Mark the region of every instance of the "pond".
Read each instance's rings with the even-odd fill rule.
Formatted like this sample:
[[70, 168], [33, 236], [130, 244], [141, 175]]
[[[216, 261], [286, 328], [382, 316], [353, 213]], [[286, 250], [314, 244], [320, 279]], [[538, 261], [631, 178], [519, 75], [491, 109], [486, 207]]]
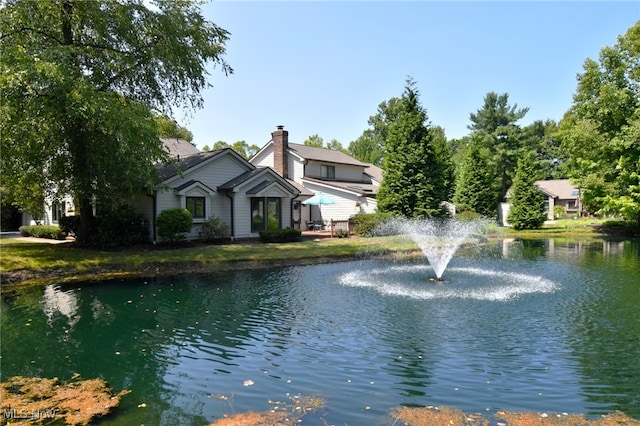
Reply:
[[100, 423], [108, 425], [153, 424], [203, 425], [237, 412], [268, 410], [299, 395], [322, 397], [326, 407], [302, 419], [302, 424], [392, 424], [387, 412], [394, 406], [444, 405], [487, 415], [502, 409], [510, 410], [582, 413], [591, 418], [618, 410], [640, 420], [640, 257], [638, 240], [596, 241], [546, 240], [503, 240], [459, 251], [448, 266], [442, 284], [428, 281], [432, 272], [422, 257], [399, 261], [371, 259], [329, 264], [83, 284], [2, 289], [2, 381], [16, 375], [69, 378], [78, 373], [85, 378], [103, 377], [115, 390], [130, 389], [116, 413]]

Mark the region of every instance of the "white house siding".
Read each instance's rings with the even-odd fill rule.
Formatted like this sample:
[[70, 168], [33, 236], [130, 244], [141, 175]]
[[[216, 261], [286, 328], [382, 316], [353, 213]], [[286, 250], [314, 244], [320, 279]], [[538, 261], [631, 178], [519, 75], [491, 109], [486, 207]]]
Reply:
[[377, 201], [375, 198], [369, 197], [361, 197], [361, 204], [359, 213], [364, 213], [369, 214], [376, 213], [377, 211]]
[[320, 220], [324, 221], [337, 220], [346, 220], [356, 214], [361, 212], [361, 207], [356, 206], [356, 202], [361, 199], [357, 195], [336, 189], [311, 183], [306, 183], [306, 187], [316, 193], [322, 192], [336, 201], [336, 203], [327, 205], [317, 206], [310, 206], [311, 214], [311, 219], [309, 219], [308, 213], [302, 217], [303, 221], [308, 220]]
[[274, 163], [273, 146], [271, 145], [262, 152], [251, 159], [251, 163], [259, 167], [273, 167]]
[[288, 171], [289, 169], [288, 177], [293, 180], [297, 183], [302, 185], [302, 178], [305, 172], [305, 166], [301, 159], [292, 155], [288, 155]]
[[[183, 176], [176, 176], [164, 182], [172, 189], [165, 191], [158, 191], [157, 196], [157, 214], [166, 209], [186, 207], [186, 196], [205, 196], [206, 202], [206, 218], [218, 217], [230, 227], [231, 223], [231, 213], [230, 200], [223, 194], [218, 193], [208, 194], [196, 185], [179, 196], [173, 189], [179, 187], [185, 183], [192, 180], [200, 182], [215, 191], [218, 187], [250, 169], [239, 162], [231, 155], [227, 154], [205, 161], [201, 164], [185, 171]], [[195, 239], [199, 237], [202, 221], [194, 220], [194, 225], [190, 233], [185, 236], [189, 239]]]
[[338, 180], [358, 182], [362, 180], [363, 168], [362, 166], [354, 166], [342, 164], [334, 164], [326, 162], [309, 161], [305, 169], [305, 176], [320, 178], [325, 178], [321, 174], [321, 166], [326, 165], [335, 167], [335, 179]]

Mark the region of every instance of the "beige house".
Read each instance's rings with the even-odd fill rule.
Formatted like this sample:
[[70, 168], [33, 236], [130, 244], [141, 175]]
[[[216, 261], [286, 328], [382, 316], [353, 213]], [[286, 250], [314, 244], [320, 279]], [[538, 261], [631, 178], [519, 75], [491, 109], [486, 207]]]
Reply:
[[[294, 224], [304, 229], [306, 222], [317, 221], [346, 220], [358, 213], [373, 213], [377, 206], [375, 197], [382, 179], [382, 170], [378, 167], [358, 160], [340, 151], [308, 146], [289, 142], [288, 131], [278, 125], [276, 130], [271, 134], [272, 138], [250, 161], [255, 166], [272, 168], [278, 173], [300, 189], [300, 195], [296, 200], [294, 215]], [[305, 205], [300, 203], [318, 193], [322, 193], [334, 200], [336, 204], [322, 205]]]
[[[554, 220], [561, 217], [580, 215], [581, 211], [580, 198], [580, 192], [578, 187], [571, 184], [568, 179], [561, 179], [557, 180], [539, 180], [534, 183], [546, 197], [546, 206], [545, 210], [547, 215], [547, 220]], [[503, 226], [509, 226], [507, 219], [510, 207], [510, 203], [508, 199], [509, 195], [507, 193], [507, 201], [500, 204], [500, 221]], [[564, 214], [556, 218], [554, 210], [558, 205], [564, 209]]]
[[558, 218], [554, 216], [554, 208], [560, 205], [564, 210], [564, 216], [580, 215], [580, 192], [578, 187], [571, 184], [568, 179], [561, 179], [559, 180], [546, 180], [536, 181], [535, 183], [545, 195], [547, 198], [547, 210], [548, 219], [552, 220]]

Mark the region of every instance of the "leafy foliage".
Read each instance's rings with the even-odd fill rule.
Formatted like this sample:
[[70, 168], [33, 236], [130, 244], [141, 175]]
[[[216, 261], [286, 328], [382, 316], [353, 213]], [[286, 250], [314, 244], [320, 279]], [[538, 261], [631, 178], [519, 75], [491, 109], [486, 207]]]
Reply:
[[[91, 246], [103, 248], [110, 248], [128, 246], [145, 243], [149, 240], [149, 224], [142, 214], [138, 213], [131, 206], [125, 205], [119, 205], [106, 210], [102, 210], [92, 223], [89, 234], [87, 237], [86, 244]], [[80, 227], [81, 217], [77, 215], [75, 216], [64, 216], [60, 218], [59, 223], [61, 230], [68, 235], [77, 235]]]
[[205, 221], [202, 225], [200, 233], [200, 237], [203, 241], [208, 242], [227, 237], [229, 234], [229, 227], [220, 218], [216, 217], [211, 217]]
[[382, 166], [385, 155], [385, 142], [388, 133], [389, 125], [395, 121], [400, 110], [400, 99], [395, 97], [379, 104], [376, 115], [370, 116], [368, 122], [369, 126], [358, 139], [350, 143], [348, 149], [348, 153], [355, 158], [363, 162], [370, 163], [378, 166]]
[[600, 50], [599, 61], [588, 58], [583, 65], [584, 72], [578, 75], [578, 85], [572, 107], [559, 126], [558, 135], [562, 143], [561, 148], [570, 155], [567, 169], [573, 181], [579, 185], [584, 198], [583, 205], [592, 213], [614, 215], [635, 221], [640, 229], [640, 20], [616, 41], [614, 46], [606, 46]]
[[211, 148], [207, 145], [203, 146], [203, 151], [214, 151], [226, 148], [230, 148], [232, 149], [241, 156], [246, 159], [250, 158], [257, 153], [261, 148], [255, 144], [249, 145], [243, 140], [237, 141], [231, 145], [224, 141], [217, 141]]
[[179, 241], [185, 238], [184, 234], [190, 231], [192, 227], [192, 215], [187, 209], [181, 208], [165, 209], [158, 215], [156, 223], [158, 230], [158, 236], [171, 242]]
[[270, 228], [268, 229], [260, 230], [259, 233], [261, 241], [269, 243], [280, 243], [298, 241], [301, 235], [301, 231], [296, 229], [290, 228]]
[[30, 237], [28, 236], [39, 238], [54, 239], [59, 240], [64, 238], [64, 234], [60, 227], [53, 225], [26, 225], [19, 228], [21, 236], [26, 237]]
[[389, 214], [385, 213], [374, 213], [372, 214], [359, 214], [355, 215], [354, 220], [354, 233], [359, 236], [368, 237], [374, 236], [378, 226], [393, 217]]
[[458, 211], [463, 211], [474, 212], [481, 216], [490, 217], [496, 217], [497, 196], [494, 175], [490, 166], [490, 161], [488, 151], [480, 146], [480, 143], [474, 142], [472, 137], [470, 147], [467, 149], [457, 177], [456, 188], [454, 199]]
[[143, 0], [122, 2], [108, 1], [48, 0], [38, 1], [6, 0], [0, 10], [0, 88], [4, 97], [0, 108], [1, 158], [0, 176], [13, 202], [31, 212], [47, 198], [69, 194], [77, 200], [82, 220], [78, 233], [80, 242], [88, 238], [95, 204], [110, 203], [124, 194], [153, 188], [158, 180], [153, 162], [168, 159], [158, 136], [158, 128], [153, 112], [170, 114], [172, 105], [195, 109], [202, 105], [201, 90], [207, 87], [207, 63], [219, 64], [226, 73], [233, 70], [221, 59], [228, 35], [226, 31], [204, 20], [197, 5], [190, 1], [156, 0], [153, 9], [147, 8]]
[[168, 137], [182, 139], [192, 143], [193, 137], [193, 133], [186, 128], [181, 126], [174, 120], [165, 115], [155, 115], [154, 117], [158, 130], [158, 136], [163, 137]]
[[511, 206], [508, 217], [508, 221], [516, 230], [531, 229], [540, 229], [546, 220], [545, 207], [545, 199], [544, 195], [535, 184], [540, 171], [536, 168], [534, 153], [529, 152], [524, 154], [519, 158], [513, 186], [511, 190]]
[[412, 80], [408, 79], [403, 96], [399, 102], [396, 119], [389, 124], [385, 141], [385, 156], [383, 166], [385, 173], [377, 196], [378, 207], [381, 211], [404, 217], [427, 217], [444, 215], [441, 203], [449, 199], [453, 189], [453, 166], [449, 159], [444, 133], [441, 128], [434, 127], [427, 123], [427, 114], [419, 102], [419, 95]]

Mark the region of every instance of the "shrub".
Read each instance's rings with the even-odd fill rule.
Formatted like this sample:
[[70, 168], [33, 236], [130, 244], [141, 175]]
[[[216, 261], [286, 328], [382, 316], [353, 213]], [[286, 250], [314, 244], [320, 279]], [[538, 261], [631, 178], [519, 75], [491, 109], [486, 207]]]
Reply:
[[272, 229], [262, 230], [259, 232], [261, 240], [264, 242], [276, 242], [280, 243], [285, 242], [291, 242], [299, 240], [301, 235], [301, 231], [296, 229], [288, 228], [282, 229]]
[[142, 215], [138, 213], [130, 206], [123, 205], [118, 206], [113, 209], [102, 213], [96, 217], [95, 227], [90, 236], [90, 242], [94, 245], [103, 248], [123, 246], [129, 246], [143, 243], [148, 241], [148, 222]]
[[478, 219], [482, 217], [480, 214], [473, 211], [470, 211], [466, 210], [468, 211], [463, 211], [455, 215], [455, 219], [459, 220], [460, 221], [472, 221]]
[[[148, 241], [148, 221], [131, 207], [126, 205], [121, 205], [113, 208], [113, 209], [102, 212], [94, 218], [87, 236], [87, 245], [103, 248], [110, 248], [122, 246], [129, 246], [143, 243]], [[60, 218], [59, 222], [61, 230], [68, 235], [77, 235], [80, 226], [81, 216], [77, 215], [75, 216], [65, 216]]]
[[189, 232], [192, 227], [192, 215], [187, 209], [181, 208], [175, 208], [162, 211], [157, 218], [158, 236], [171, 242], [175, 242], [186, 238], [183, 234]]
[[211, 217], [204, 222], [201, 229], [200, 236], [201, 239], [206, 242], [210, 242], [214, 240], [223, 238], [228, 236], [229, 232], [229, 228], [220, 218], [216, 217]]
[[25, 237], [32, 236], [30, 237], [53, 239], [59, 240], [64, 238], [64, 235], [60, 227], [52, 225], [29, 225], [27, 226], [21, 226], [19, 229], [21, 235]]
[[341, 228], [341, 229], [336, 230], [336, 232], [335, 234], [337, 238], [348, 238], [349, 236], [349, 231]]
[[375, 213], [373, 214], [359, 214], [355, 215], [354, 220], [354, 233], [359, 236], [373, 236], [375, 232], [376, 227], [385, 221], [391, 218], [393, 216], [388, 213]]
[[71, 235], [73, 236], [77, 235], [80, 224], [80, 215], [76, 216], [64, 216], [60, 217], [59, 222], [60, 229], [67, 235]]
[[557, 218], [565, 217], [566, 215], [566, 211], [564, 207], [565, 206], [557, 205], [553, 207], [554, 218], [559, 219]]

